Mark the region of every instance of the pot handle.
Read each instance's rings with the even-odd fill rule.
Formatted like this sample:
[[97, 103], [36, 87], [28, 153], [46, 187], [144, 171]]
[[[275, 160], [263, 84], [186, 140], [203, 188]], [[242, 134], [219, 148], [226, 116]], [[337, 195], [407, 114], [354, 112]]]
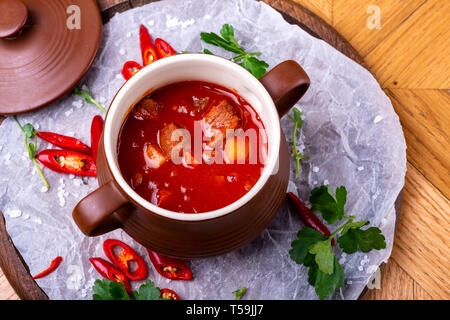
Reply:
[[115, 212], [120, 209], [127, 206], [129, 202], [122, 194], [119, 190], [114, 181], [112, 180], [91, 193], [84, 198], [77, 204], [72, 213], [73, 219], [83, 233], [89, 236], [97, 236], [121, 227], [121, 223]]
[[288, 60], [277, 65], [262, 77], [259, 80], [267, 90], [272, 98], [278, 111], [278, 113], [280, 118], [286, 114], [296, 104], [309, 88], [310, 80], [308, 76], [301, 66], [296, 61]]

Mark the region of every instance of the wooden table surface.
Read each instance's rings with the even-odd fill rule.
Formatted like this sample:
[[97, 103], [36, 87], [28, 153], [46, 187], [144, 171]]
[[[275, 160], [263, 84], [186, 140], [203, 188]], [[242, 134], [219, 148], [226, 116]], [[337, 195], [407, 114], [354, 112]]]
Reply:
[[[450, 299], [450, 218], [450, 133], [450, 27], [449, 23], [450, 1], [442, 0], [295, 0], [321, 17], [346, 38], [363, 57], [385, 92], [390, 98], [402, 124], [407, 144], [407, 169], [402, 208], [391, 257], [382, 270], [381, 289], [371, 289], [365, 295], [363, 299]], [[0, 299], [19, 299], [15, 293], [0, 270]], [[101, 7], [105, 8], [121, 0], [99, 0]], [[376, 27], [377, 12], [380, 18], [380, 26]]]

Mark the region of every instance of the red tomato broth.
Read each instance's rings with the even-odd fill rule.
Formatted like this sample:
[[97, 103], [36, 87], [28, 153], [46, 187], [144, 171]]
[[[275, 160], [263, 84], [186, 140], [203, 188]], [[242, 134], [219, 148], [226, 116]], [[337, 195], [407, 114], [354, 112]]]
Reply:
[[[260, 177], [264, 167], [260, 152], [267, 157], [267, 145], [263, 146], [263, 151], [259, 150], [262, 143], [260, 133], [265, 134], [265, 128], [259, 116], [249, 103], [235, 92], [219, 85], [206, 82], [194, 81], [185, 81], [168, 85], [159, 89], [147, 96], [162, 105], [157, 116], [150, 119], [139, 120], [133, 116], [133, 111], [137, 104], [126, 117], [119, 134], [118, 147], [118, 162], [122, 175], [132, 188], [141, 196], [148, 201], [165, 209], [182, 213], [201, 213], [219, 209], [231, 204], [245, 195], [256, 183]], [[191, 149], [194, 154], [194, 121], [203, 119], [205, 114], [225, 98], [233, 107], [240, 120], [240, 126], [244, 131], [251, 129], [256, 130], [257, 146], [249, 146], [257, 151], [257, 163], [217, 163], [208, 164], [202, 160], [202, 164], [184, 166], [167, 159], [159, 168], [149, 168], [144, 155], [144, 150], [149, 143], [161, 151], [160, 138], [160, 132], [164, 125], [171, 123], [188, 130], [191, 135]], [[206, 106], [199, 114], [194, 114], [193, 97], [198, 98], [210, 97]], [[203, 137], [203, 144], [209, 141]]]

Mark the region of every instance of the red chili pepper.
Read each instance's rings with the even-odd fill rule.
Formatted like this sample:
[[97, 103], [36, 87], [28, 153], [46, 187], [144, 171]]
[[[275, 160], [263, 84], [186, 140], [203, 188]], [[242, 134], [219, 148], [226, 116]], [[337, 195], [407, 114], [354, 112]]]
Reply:
[[186, 262], [183, 260], [173, 258], [161, 255], [149, 249], [147, 249], [150, 259], [158, 273], [165, 277], [169, 279], [178, 280], [188, 280], [192, 279], [192, 273]]
[[93, 118], [91, 125], [91, 143], [92, 155], [95, 162], [96, 162], [97, 157], [98, 147], [104, 124], [104, 119], [100, 116], [98, 115]]
[[176, 51], [164, 40], [160, 38], [157, 38], [155, 41], [155, 46], [158, 56], [160, 59], [163, 58], [177, 54], [176, 53]]
[[136, 62], [134, 61], [127, 61], [124, 65], [121, 73], [125, 80], [128, 80], [135, 74], [140, 70], [142, 69], [142, 66]]
[[132, 294], [131, 286], [125, 274], [109, 262], [101, 258], [88, 258], [94, 267], [103, 277], [123, 284], [126, 290], [130, 294]]
[[[314, 213], [308, 208], [304, 204], [296, 195], [291, 192], [287, 193], [289, 201], [299, 214], [302, 220], [307, 226], [312, 228], [318, 231], [324, 235], [328, 237], [331, 235], [330, 231]], [[331, 242], [333, 246], [336, 244], [334, 237]]]
[[63, 259], [60, 255], [53, 260], [48, 268], [39, 273], [32, 278], [34, 279], [38, 279], [46, 276], [51, 273], [58, 268]]
[[[133, 249], [129, 246], [121, 241], [114, 239], [107, 239], [103, 244], [103, 249], [105, 254], [113, 264], [115, 264], [126, 276], [130, 280], [138, 281], [139, 280], [143, 280], [147, 275], [147, 266], [145, 262], [141, 256]], [[137, 265], [134, 271], [131, 271], [130, 262], [134, 261]], [[119, 247], [123, 249], [117, 255], [113, 252], [115, 247]]]
[[153, 41], [148, 31], [145, 27], [145, 26], [141, 24], [139, 33], [140, 35], [140, 43], [143, 63], [144, 67], [152, 63], [157, 60], [158, 60], [158, 56], [155, 48], [153, 44]]
[[91, 156], [79, 153], [74, 151], [54, 149], [48, 149], [42, 151], [37, 155], [37, 159], [45, 166], [50, 169], [57, 172], [85, 176], [97, 176], [97, 171], [96, 166], [94, 160]]
[[63, 149], [75, 151], [90, 155], [92, 154], [91, 148], [79, 140], [75, 138], [55, 133], [51, 132], [37, 132], [37, 136], [42, 139], [49, 142], [54, 145], [63, 148]]
[[177, 293], [172, 290], [167, 288], [164, 288], [160, 290], [161, 294], [160, 298], [164, 299], [173, 300], [181, 300], [181, 299], [177, 294]]

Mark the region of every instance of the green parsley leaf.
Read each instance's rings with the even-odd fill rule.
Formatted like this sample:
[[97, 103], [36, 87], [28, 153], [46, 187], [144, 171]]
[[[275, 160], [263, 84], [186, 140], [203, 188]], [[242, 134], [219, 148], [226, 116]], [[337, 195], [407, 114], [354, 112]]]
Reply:
[[324, 219], [329, 223], [333, 223], [340, 220], [344, 217], [344, 208], [346, 201], [346, 197], [347, 193], [345, 188], [346, 187], [342, 186], [336, 189], [336, 196], [335, 198], [328, 186], [321, 186], [312, 190], [311, 194], [309, 199], [312, 205], [312, 210], [321, 212]]
[[[207, 33], [202, 31], [200, 35], [201, 40], [207, 43], [224, 49], [234, 53], [238, 55], [233, 57], [232, 56], [231, 60], [239, 64], [245, 68], [257, 78], [262, 77], [266, 72], [266, 70], [269, 66], [265, 61], [257, 59], [258, 58], [254, 57], [262, 54], [258, 52], [247, 53], [239, 44], [235, 38], [234, 33], [234, 28], [228, 24], [224, 24], [220, 31], [220, 36], [213, 32]], [[204, 48], [203, 52], [208, 54], [212, 54], [212, 52]]]
[[366, 230], [362, 230], [358, 228], [351, 228], [343, 235], [339, 237], [338, 242], [343, 251], [348, 254], [356, 252], [359, 247], [362, 252], [367, 252], [373, 249], [379, 250], [386, 248], [385, 237], [381, 234], [381, 230], [376, 227], [371, 227]]
[[[43, 173], [36, 160], [35, 155], [37, 147], [37, 132], [33, 126], [29, 123], [28, 123], [22, 127], [18, 120], [17, 120], [16, 116], [13, 116], [13, 118], [25, 136], [25, 147], [28, 153], [28, 155], [30, 159], [33, 163], [40, 176], [43, 181], [46, 188], [49, 189], [49, 185]], [[34, 136], [34, 143], [32, 142], [28, 142], [28, 140], [33, 138]]]
[[129, 296], [125, 289], [124, 285], [122, 283], [113, 281], [108, 279], [103, 279], [101, 280], [97, 280], [94, 282], [93, 291], [94, 291], [93, 300], [130, 300]]
[[364, 221], [363, 221], [347, 223], [343, 226], [343, 228], [341, 232], [341, 236], [348, 232], [347, 231], [351, 229], [355, 229], [360, 228], [370, 223], [366, 220]]
[[311, 256], [314, 257], [312, 254], [308, 255], [308, 251], [310, 246], [317, 242], [322, 241], [328, 238], [316, 230], [309, 227], [304, 227], [297, 233], [297, 240], [294, 240], [291, 244], [291, 249], [289, 253], [292, 260], [299, 264], [311, 263]]
[[242, 288], [232, 292], [236, 296], [236, 300], [240, 300], [242, 297], [246, 292], [247, 288], [245, 286], [243, 287]]
[[161, 297], [161, 293], [159, 288], [155, 286], [155, 285], [152, 281], [148, 280], [147, 280], [144, 284], [140, 286], [139, 290], [133, 292], [133, 296], [135, 300], [161, 300], [160, 295]]
[[331, 274], [327, 274], [323, 272], [318, 267], [314, 271], [309, 274], [308, 280], [310, 283], [313, 282], [315, 287], [315, 291], [319, 298], [322, 300], [329, 296], [333, 294], [335, 290], [342, 286], [344, 282], [344, 272], [341, 266], [336, 258], [334, 258], [334, 272]]
[[250, 57], [247, 55], [241, 63], [238, 63], [252, 73], [255, 77], [259, 79], [261, 77], [266, 73], [266, 68], [270, 67], [269, 66], [265, 61], [261, 60], [258, 59], [254, 57]]
[[331, 249], [331, 242], [328, 238], [327, 240], [321, 241], [315, 243], [309, 247], [309, 253], [316, 255], [315, 256], [315, 261], [321, 271], [327, 274], [332, 274], [334, 270], [334, 259], [335, 257]]

